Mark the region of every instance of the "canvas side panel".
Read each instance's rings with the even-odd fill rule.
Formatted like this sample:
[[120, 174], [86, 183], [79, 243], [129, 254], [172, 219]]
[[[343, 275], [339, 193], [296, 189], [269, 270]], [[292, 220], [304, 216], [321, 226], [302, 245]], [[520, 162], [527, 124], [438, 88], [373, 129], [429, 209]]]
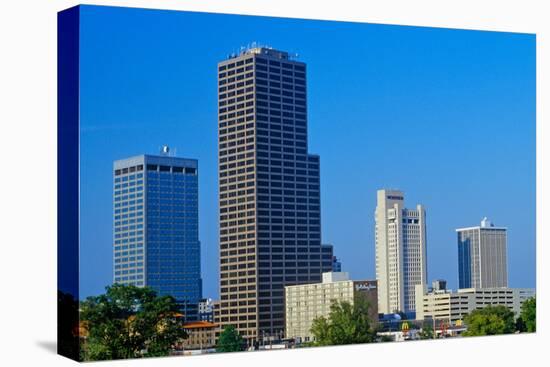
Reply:
[[80, 11], [79, 7], [74, 7], [58, 13], [58, 156], [57, 160], [58, 168], [58, 226], [58, 335], [58, 353], [71, 359], [79, 360], [79, 340], [78, 329], [79, 323], [78, 310], [79, 288], [79, 23]]

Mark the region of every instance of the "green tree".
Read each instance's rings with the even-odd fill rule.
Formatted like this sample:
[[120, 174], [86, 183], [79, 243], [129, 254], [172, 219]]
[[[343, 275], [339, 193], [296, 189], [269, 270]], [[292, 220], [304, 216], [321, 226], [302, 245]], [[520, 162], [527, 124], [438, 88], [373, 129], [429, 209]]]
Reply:
[[242, 337], [233, 325], [229, 325], [224, 328], [219, 337], [218, 342], [216, 349], [219, 352], [235, 352], [243, 350], [244, 342]]
[[493, 335], [514, 333], [515, 329], [515, 322], [514, 313], [505, 306], [500, 305], [498, 306], [488, 306], [484, 308], [472, 311], [471, 313], [465, 316], [464, 320], [467, 326], [467, 330], [461, 335], [466, 336], [476, 336]]
[[345, 301], [332, 303], [330, 313], [327, 318], [323, 317], [316, 318], [313, 322], [311, 329], [312, 334], [315, 335], [316, 345], [338, 345], [373, 342], [376, 334], [372, 327], [372, 322], [368, 316], [369, 304], [363, 298], [357, 297], [354, 301], [353, 305]]
[[86, 360], [104, 360], [160, 356], [168, 355], [176, 342], [188, 336], [183, 328], [183, 319], [177, 315], [178, 309], [175, 300], [169, 296], [158, 297], [155, 291], [147, 287], [141, 288], [116, 284], [110, 287], [106, 287], [106, 293], [95, 297], [89, 297], [81, 303], [80, 319], [87, 331], [87, 336], [83, 354]]
[[519, 331], [536, 332], [536, 298], [534, 297], [527, 300], [522, 304], [520, 316], [517, 321], [517, 328]]
[[433, 339], [434, 337], [433, 323], [429, 321], [423, 323], [421, 331], [418, 335], [419, 335], [420, 339], [424, 340], [427, 339]]

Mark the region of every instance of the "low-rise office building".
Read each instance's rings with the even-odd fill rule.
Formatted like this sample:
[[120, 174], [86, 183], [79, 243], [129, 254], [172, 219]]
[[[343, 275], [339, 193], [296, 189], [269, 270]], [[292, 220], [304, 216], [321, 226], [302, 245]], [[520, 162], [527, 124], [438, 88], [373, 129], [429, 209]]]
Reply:
[[507, 307], [515, 313], [516, 317], [521, 313], [521, 306], [524, 301], [535, 296], [535, 290], [523, 288], [491, 288], [477, 289], [473, 288], [459, 289], [456, 293], [449, 290], [432, 290], [429, 292], [422, 286], [418, 284], [416, 294], [416, 319], [419, 320], [431, 319], [448, 321], [449, 323], [454, 324], [459, 320], [463, 320], [464, 316], [477, 309], [483, 308], [487, 306], [495, 306], [502, 305]]
[[325, 317], [329, 315], [331, 304], [335, 301], [346, 301], [353, 304], [357, 297], [362, 297], [370, 304], [369, 315], [374, 325], [377, 321], [378, 317], [377, 298], [377, 280], [371, 280], [355, 281], [349, 279], [349, 274], [345, 272], [331, 272], [323, 274], [321, 283], [305, 284], [285, 287], [285, 304], [286, 338], [295, 338], [297, 343], [304, 342], [313, 341], [314, 337], [310, 330], [314, 319], [321, 316]]
[[188, 337], [182, 341], [182, 346], [184, 350], [204, 350], [214, 348], [216, 343], [215, 338], [215, 333], [218, 325], [208, 321], [197, 321], [184, 324], [184, 328], [188, 335]]

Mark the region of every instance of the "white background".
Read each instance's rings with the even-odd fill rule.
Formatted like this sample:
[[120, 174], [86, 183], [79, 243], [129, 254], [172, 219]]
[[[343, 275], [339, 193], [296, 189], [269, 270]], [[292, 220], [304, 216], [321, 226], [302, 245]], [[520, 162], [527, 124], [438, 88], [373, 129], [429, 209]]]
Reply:
[[[78, 3], [60, 0], [20, 1], [2, 1], [0, 8], [0, 276], [0, 366], [34, 366], [68, 365], [74, 362], [56, 355], [56, 39], [56, 12]], [[548, 196], [541, 187], [549, 187], [548, 170], [548, 97], [550, 54], [548, 10], [544, 7], [545, 1], [473, 1], [413, 0], [373, 2], [340, 0], [332, 2], [287, 0], [269, 1], [194, 0], [120, 1], [95, 1], [99, 4], [308, 18], [361, 21], [365, 22], [537, 33], [537, 285], [538, 331], [536, 335], [508, 336], [321, 348], [298, 350], [108, 362], [101, 365], [192, 366], [226, 366], [289, 365], [323, 366], [356, 363], [361, 366], [379, 364], [410, 366], [456, 366], [546, 364], [550, 338], [548, 285], [550, 281], [548, 274], [549, 244]], [[510, 172], [511, 179], [522, 172]]]

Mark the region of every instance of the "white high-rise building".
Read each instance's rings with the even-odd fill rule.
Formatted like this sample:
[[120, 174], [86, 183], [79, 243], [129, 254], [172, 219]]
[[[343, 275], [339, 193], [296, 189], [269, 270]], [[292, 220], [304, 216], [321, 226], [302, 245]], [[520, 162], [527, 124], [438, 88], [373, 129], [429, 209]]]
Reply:
[[415, 312], [415, 285], [425, 285], [427, 281], [426, 235], [425, 212], [423, 206], [419, 205], [413, 210], [404, 208], [404, 195], [400, 190], [377, 190], [377, 205], [375, 213], [376, 272], [376, 277], [378, 281], [378, 313], [390, 313], [399, 311], [406, 312]]
[[459, 288], [476, 288], [480, 289], [485, 288], [504, 287], [508, 287], [507, 262], [507, 229], [504, 227], [496, 227], [485, 217], [481, 222], [480, 226], [457, 229], [459, 277]]

